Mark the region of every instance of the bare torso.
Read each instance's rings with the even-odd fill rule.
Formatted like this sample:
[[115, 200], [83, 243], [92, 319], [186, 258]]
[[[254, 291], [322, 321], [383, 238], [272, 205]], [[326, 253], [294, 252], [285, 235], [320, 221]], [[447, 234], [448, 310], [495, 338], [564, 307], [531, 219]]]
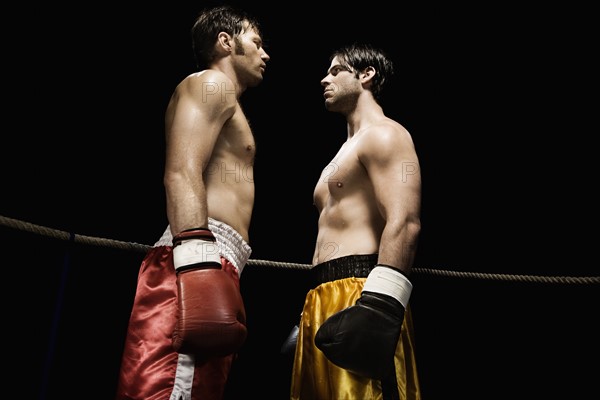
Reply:
[[410, 244], [414, 242], [419, 223], [420, 185], [420, 176], [417, 158], [410, 134], [403, 126], [384, 116], [369, 119], [367, 125], [347, 139], [334, 158], [323, 171], [314, 191], [314, 201], [319, 213], [317, 240], [313, 257], [313, 265], [348, 255], [379, 254], [379, 262], [402, 268], [409, 264], [413, 253]]
[[[218, 74], [213, 73], [208, 79], [202, 74], [194, 74], [184, 80], [178, 87], [170, 101], [165, 115], [167, 138], [167, 204], [172, 231], [176, 232], [196, 226], [204, 226], [207, 216], [223, 222], [231, 226], [247, 241], [255, 193], [253, 173], [253, 166], [256, 148], [254, 138], [245, 114], [235, 96], [234, 90], [227, 90], [231, 83]], [[213, 85], [224, 90], [211, 92], [207, 95], [206, 85]]]
[[256, 148], [254, 139], [248, 122], [239, 104], [237, 104], [235, 113], [231, 119], [225, 124], [217, 142], [208, 168], [204, 171], [204, 177], [207, 187], [208, 213], [210, 217], [226, 223], [232, 227], [248, 241], [248, 233], [254, 201], [255, 189], [254, 185], [253, 166]]
[[385, 223], [376, 206], [374, 191], [366, 171], [357, 156], [357, 150], [361, 143], [361, 137], [355, 137], [344, 144], [333, 159], [323, 171], [314, 191], [314, 201], [319, 213], [317, 241], [313, 258], [313, 265], [343, 256], [359, 254], [373, 254], [378, 252], [379, 244], [379, 239]]

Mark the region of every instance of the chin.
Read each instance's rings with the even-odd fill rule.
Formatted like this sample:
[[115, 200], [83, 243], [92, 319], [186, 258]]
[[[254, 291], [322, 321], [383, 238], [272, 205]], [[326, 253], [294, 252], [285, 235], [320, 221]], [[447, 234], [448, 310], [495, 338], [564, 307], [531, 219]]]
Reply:
[[249, 88], [250, 87], [255, 87], [259, 85], [263, 80], [263, 77], [261, 76], [257, 76], [248, 83]]

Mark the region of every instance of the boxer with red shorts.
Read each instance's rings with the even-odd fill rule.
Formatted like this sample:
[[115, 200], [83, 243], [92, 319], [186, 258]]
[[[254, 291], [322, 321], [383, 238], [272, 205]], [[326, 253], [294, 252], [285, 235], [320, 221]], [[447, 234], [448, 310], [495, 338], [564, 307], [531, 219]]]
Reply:
[[256, 150], [254, 135], [240, 103], [240, 97], [247, 89], [261, 84], [269, 57], [265, 51], [259, 22], [245, 11], [229, 6], [224, 5], [205, 8], [199, 13], [191, 29], [192, 47], [198, 69], [184, 77], [174, 89], [165, 112], [165, 163], [163, 179], [165, 190], [168, 227], [162, 237], [147, 254], [141, 265], [121, 363], [116, 400], [222, 400], [233, 359], [247, 338], [246, 315], [240, 291], [240, 275], [251, 253], [249, 235], [255, 197], [253, 169]]

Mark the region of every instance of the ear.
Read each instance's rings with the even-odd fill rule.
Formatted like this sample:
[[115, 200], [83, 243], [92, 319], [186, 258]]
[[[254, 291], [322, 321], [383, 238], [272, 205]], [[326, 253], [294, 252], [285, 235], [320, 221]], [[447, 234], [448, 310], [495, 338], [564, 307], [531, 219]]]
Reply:
[[216, 48], [216, 52], [219, 54], [226, 55], [232, 52], [233, 46], [233, 42], [232, 38], [228, 33], [224, 32], [220, 32], [217, 37]]
[[363, 84], [371, 81], [377, 72], [374, 67], [370, 66], [361, 71], [361, 72], [359, 76], [360, 79]]

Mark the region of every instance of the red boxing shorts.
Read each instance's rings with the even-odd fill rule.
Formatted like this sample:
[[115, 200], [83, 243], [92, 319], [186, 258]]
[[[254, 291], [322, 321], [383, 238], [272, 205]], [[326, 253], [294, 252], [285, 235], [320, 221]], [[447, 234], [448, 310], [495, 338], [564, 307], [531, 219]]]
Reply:
[[[146, 255], [139, 270], [137, 287], [123, 352], [117, 391], [116, 400], [222, 400], [225, 387], [234, 356], [230, 355], [222, 358], [201, 359], [193, 355], [177, 353], [172, 346], [172, 336], [176, 322], [177, 306], [177, 286], [172, 254], [172, 236], [168, 226], [162, 237]], [[239, 279], [241, 272], [251, 253], [250, 247], [234, 229], [219, 221], [209, 219], [209, 228], [216, 238], [221, 255], [222, 269], [227, 272], [239, 287]]]

